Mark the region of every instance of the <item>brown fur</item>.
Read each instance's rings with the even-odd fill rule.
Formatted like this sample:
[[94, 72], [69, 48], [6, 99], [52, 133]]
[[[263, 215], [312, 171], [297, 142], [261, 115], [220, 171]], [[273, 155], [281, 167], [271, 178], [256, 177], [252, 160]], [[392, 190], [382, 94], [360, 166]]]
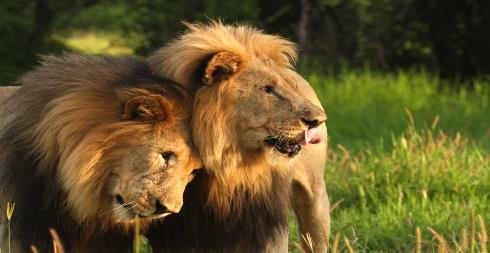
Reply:
[[[60, 57], [44, 57], [41, 66], [19, 79], [20, 88], [7, 99], [1, 111], [0, 134], [0, 179], [2, 186], [0, 193], [2, 205], [7, 201], [15, 202], [16, 206], [12, 221], [13, 241], [17, 252], [28, 252], [32, 243], [43, 252], [52, 252], [48, 231], [50, 227], [57, 230], [68, 252], [131, 252], [132, 246], [131, 228], [134, 224], [133, 213], [143, 215], [154, 212], [155, 208], [150, 199], [154, 198], [173, 212], [178, 212], [182, 204], [184, 188], [192, 177], [191, 172], [200, 165], [193, 153], [186, 123], [188, 118], [191, 98], [186, 90], [169, 81], [154, 77], [144, 63], [134, 58], [123, 58], [84, 56], [71, 54]], [[126, 209], [118, 205], [113, 209], [115, 193], [137, 204]], [[143, 228], [157, 220], [153, 218], [141, 218]], [[6, 246], [5, 220], [2, 229], [2, 248]], [[163, 158], [162, 152], [174, 152], [167, 161]]]
[[17, 86], [4, 86], [0, 87], [0, 103], [2, 103], [7, 100], [8, 96], [9, 97], [18, 90], [19, 87]]
[[[312, 118], [324, 121], [325, 115], [311, 87], [291, 68], [297, 53], [292, 43], [280, 37], [266, 34], [247, 26], [228, 26], [215, 21], [207, 25], [190, 25], [187, 32], [149, 57], [148, 61], [154, 72], [164, 77], [175, 80], [196, 92], [192, 120], [193, 139], [199, 151], [207, 172], [191, 183], [185, 196], [183, 212], [171, 217], [151, 235], [165, 242], [170, 252], [287, 252], [287, 208], [290, 203], [289, 195], [293, 188], [293, 178], [305, 165], [305, 154], [317, 154], [310, 163], [315, 163], [315, 172], [320, 167], [322, 177], [326, 147], [325, 143], [306, 146], [297, 157], [287, 158], [264, 143], [267, 138], [273, 136], [283, 141], [299, 139], [305, 129], [304, 118]], [[318, 249], [325, 249], [325, 240], [314, 234]], [[294, 187], [298, 191], [309, 186], [306, 178]], [[325, 184], [315, 183], [314, 190], [302, 195], [309, 196], [322, 186], [325, 193]], [[314, 211], [322, 216], [327, 216], [322, 205]], [[324, 123], [321, 130], [327, 132]], [[316, 225], [323, 229], [325, 224]], [[323, 182], [323, 178], [314, 180]]]

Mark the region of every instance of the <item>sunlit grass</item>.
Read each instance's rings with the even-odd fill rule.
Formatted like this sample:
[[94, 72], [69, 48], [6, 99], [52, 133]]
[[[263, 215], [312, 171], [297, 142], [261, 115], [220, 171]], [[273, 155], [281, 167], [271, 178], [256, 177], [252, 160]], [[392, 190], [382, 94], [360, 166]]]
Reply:
[[314, 87], [328, 114], [328, 123], [331, 146], [336, 147], [339, 143], [349, 150], [359, 150], [367, 147], [391, 149], [391, 135], [398, 135], [406, 130], [408, 123], [404, 113], [406, 108], [413, 113], [417, 127], [430, 127], [434, 118], [439, 115], [438, 126], [447, 133], [453, 135], [457, 132], [490, 148], [490, 80], [477, 80], [472, 82], [473, 89], [468, 83], [449, 83], [425, 72], [417, 71], [386, 73], [367, 70], [361, 71], [345, 71], [336, 76], [316, 72], [306, 77]]
[[[490, 153], [459, 134], [450, 136], [436, 129], [417, 129], [411, 126], [405, 133], [393, 139], [393, 149], [389, 152], [365, 150], [356, 154], [344, 149], [331, 150], [327, 167], [326, 176], [331, 202], [343, 201], [332, 213], [332, 235], [338, 234], [345, 239], [331, 245], [331, 249], [335, 248], [350, 252], [350, 248], [358, 252], [412, 252], [419, 248], [423, 252], [485, 252], [488, 240], [484, 224], [490, 220]], [[292, 230], [292, 240], [297, 241], [301, 238]], [[471, 241], [465, 231], [471, 231]], [[482, 214], [475, 218], [474, 213]], [[290, 229], [295, 229], [294, 222]]]
[[67, 35], [53, 35], [53, 38], [63, 44], [67, 47], [75, 51], [84, 53], [95, 54], [125, 55], [129, 55], [134, 54], [134, 49], [125, 45], [119, 41], [121, 41], [121, 36], [117, 34], [106, 33], [98, 32], [74, 32]]
[[[331, 251], [336, 248], [342, 252], [348, 252], [344, 237], [348, 239], [350, 245], [356, 252], [413, 252], [419, 247], [421, 252], [438, 252], [440, 244], [434, 232], [446, 240], [451, 251], [457, 252], [465, 231], [478, 238], [472, 213], [480, 213], [482, 221], [489, 221], [490, 171], [489, 151], [490, 145], [490, 80], [476, 80], [471, 87], [467, 85], [460, 86], [443, 81], [432, 75], [422, 72], [379, 73], [367, 70], [363, 71], [347, 71], [334, 77], [321, 74], [311, 74], [307, 76], [327, 111], [330, 143], [329, 158], [325, 174], [331, 203], [340, 203], [332, 213]], [[293, 244], [301, 239], [296, 232], [295, 219], [290, 219], [291, 250], [295, 250]], [[484, 243], [479, 243], [479, 248], [473, 243], [474, 250], [458, 252], [482, 252]], [[417, 244], [417, 227], [420, 240]]]

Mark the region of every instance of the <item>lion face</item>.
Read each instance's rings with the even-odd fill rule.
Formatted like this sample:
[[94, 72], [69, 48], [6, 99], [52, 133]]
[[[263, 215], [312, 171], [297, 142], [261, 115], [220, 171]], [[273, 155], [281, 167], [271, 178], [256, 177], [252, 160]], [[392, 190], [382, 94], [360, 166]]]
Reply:
[[131, 99], [125, 106], [124, 119], [128, 122], [139, 122], [150, 126], [151, 131], [144, 131], [134, 138], [121, 138], [120, 142], [105, 155], [113, 158], [111, 164], [112, 175], [109, 190], [113, 214], [118, 221], [132, 220], [136, 217], [156, 218], [179, 212], [183, 204], [183, 193], [186, 185], [192, 179], [194, 170], [199, 168], [199, 161], [192, 149], [187, 118], [174, 118], [169, 114], [176, 113], [168, 111], [173, 107], [163, 97], [156, 95], [149, 96], [141, 96]]
[[178, 213], [183, 204], [183, 193], [186, 185], [193, 177], [193, 171], [199, 167], [198, 159], [191, 150], [188, 129], [178, 126], [173, 128], [140, 135], [138, 142], [133, 144], [127, 143], [123, 144], [121, 148], [117, 148], [111, 151], [111, 156], [120, 157], [114, 163], [112, 169], [112, 181], [109, 191], [112, 202], [112, 210], [116, 219], [120, 221], [132, 220], [136, 217], [145, 217], [152, 218], [163, 217], [172, 213]]
[[243, 95], [236, 97], [237, 112], [235, 120], [237, 131], [242, 133], [239, 137], [240, 146], [250, 150], [265, 148], [269, 148], [289, 157], [294, 157], [301, 149], [304, 144], [320, 142], [324, 138], [318, 131], [317, 127], [326, 120], [326, 116], [322, 109], [314, 105], [303, 97], [297, 90], [296, 79], [288, 78], [286, 73], [280, 69], [270, 68], [252, 68], [246, 70], [230, 80], [230, 86]]
[[90, 121], [93, 125], [82, 128], [89, 129], [81, 142], [74, 143], [75, 147], [66, 158], [62, 156], [61, 163], [61, 180], [68, 194], [68, 200], [80, 219], [100, 218], [110, 224], [116, 222], [130, 224], [137, 218], [148, 220], [179, 212], [183, 204], [183, 194], [186, 186], [193, 176], [193, 172], [200, 167], [200, 161], [194, 150], [189, 131], [190, 101], [184, 96], [169, 97], [144, 89], [130, 89], [119, 92], [121, 107], [115, 102], [112, 110], [106, 105], [96, 110], [107, 113], [104, 117], [86, 114], [83, 119], [93, 118], [85, 122], [78, 120], [69, 120], [75, 124], [80, 125]]
[[245, 66], [240, 66], [240, 58], [232, 53], [224, 52], [211, 57], [204, 74], [203, 81], [207, 86], [198, 91], [199, 102], [208, 103], [207, 99], [216, 99], [216, 93], [224, 106], [220, 109], [226, 112], [228, 124], [232, 127], [240, 149], [251, 152], [264, 151], [270, 151], [282, 154], [288, 158], [296, 157], [304, 145], [321, 142], [325, 137], [318, 127], [327, 119], [323, 109], [313, 104], [302, 92], [300, 88], [301, 82], [307, 82], [295, 72], [255, 57]]

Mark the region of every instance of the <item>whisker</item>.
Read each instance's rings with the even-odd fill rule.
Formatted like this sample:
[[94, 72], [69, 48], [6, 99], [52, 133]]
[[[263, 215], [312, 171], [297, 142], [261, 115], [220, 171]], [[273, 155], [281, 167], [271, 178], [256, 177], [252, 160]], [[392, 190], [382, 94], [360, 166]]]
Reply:
[[[105, 211], [100, 214], [100, 216], [103, 216], [109, 214], [109, 213], [117, 211], [117, 209], [121, 208], [125, 208], [126, 210], [128, 204], [129, 205], [133, 204], [133, 202], [135, 201], [128, 201], [130, 202], [126, 202], [121, 205], [117, 204], [112, 204], [112, 207]], [[131, 207], [132, 208], [135, 206]]]
[[126, 206], [127, 209], [130, 210], [139, 205], [139, 203], [134, 203], [130, 206]]
[[279, 133], [280, 133], [280, 135], [278, 139], [279, 139], [278, 143], [280, 144], [284, 144], [282, 143], [287, 141], [288, 134], [286, 130], [285, 129], [281, 129]]
[[133, 201], [124, 202], [122, 205], [122, 206], [128, 208], [126, 207], [134, 203], [134, 199]]
[[283, 133], [283, 129], [279, 129], [279, 130], [274, 136], [274, 138], [278, 138], [278, 140]]
[[118, 208], [122, 208], [120, 207], [122, 206], [118, 205], [115, 204], [111, 206], [113, 207], [101, 213], [100, 216], [103, 216], [109, 214], [111, 212], [115, 212]]

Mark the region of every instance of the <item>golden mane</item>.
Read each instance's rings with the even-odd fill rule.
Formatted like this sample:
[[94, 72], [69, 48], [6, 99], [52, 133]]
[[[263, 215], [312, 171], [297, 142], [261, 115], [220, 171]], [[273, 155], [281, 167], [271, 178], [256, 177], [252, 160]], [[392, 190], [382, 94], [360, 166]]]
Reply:
[[[179, 214], [169, 218], [152, 236], [170, 252], [287, 252], [288, 222], [288, 209], [292, 203], [291, 193], [298, 194], [295, 204], [305, 205], [301, 210], [306, 210], [306, 215], [299, 216], [301, 228], [312, 226], [310, 221], [318, 221], [318, 216], [328, 215], [328, 205], [313, 203], [318, 189], [325, 188], [322, 179], [325, 144], [317, 148], [309, 147], [296, 157], [286, 156], [269, 142], [271, 136], [278, 136], [280, 143], [287, 133], [299, 138], [304, 131], [296, 132], [293, 128], [304, 127], [303, 115], [314, 111], [316, 116], [325, 115], [310, 85], [291, 67], [297, 57], [294, 44], [280, 37], [267, 34], [245, 25], [226, 25], [215, 21], [208, 24], [187, 25], [189, 30], [149, 57], [148, 61], [153, 72], [163, 77], [172, 79], [195, 91], [192, 119], [192, 134], [205, 168], [189, 185], [184, 201], [187, 207]], [[316, 239], [324, 232], [323, 223], [316, 226], [321, 230], [305, 230]], [[278, 91], [281, 96], [268, 92], [268, 87]], [[315, 181], [314, 189], [309, 187], [307, 180]], [[327, 200], [326, 193], [317, 197]], [[310, 220], [311, 212], [319, 215]], [[293, 181], [298, 174], [302, 181]], [[314, 174], [306, 171], [315, 169]]]
[[[255, 28], [245, 25], [225, 25], [219, 21], [212, 21], [207, 24], [186, 24], [188, 30], [179, 37], [152, 54], [147, 60], [154, 74], [171, 79], [190, 89], [197, 90], [192, 118], [193, 138], [205, 166], [214, 175], [208, 187], [208, 203], [220, 215], [226, 215], [232, 212], [240, 213], [248, 201], [258, 200], [272, 203], [269, 198], [273, 187], [287, 171], [281, 168], [288, 165], [280, 164], [271, 168], [267, 162], [275, 156], [269, 157], [262, 153], [242, 150], [237, 137], [240, 133], [234, 132], [231, 119], [236, 113], [232, 98], [236, 95], [228, 82], [223, 82], [218, 87], [198, 88], [203, 86], [202, 79], [204, 67], [213, 56], [222, 52], [227, 52], [237, 56], [240, 61], [237, 69], [242, 70], [251, 67], [251, 62], [257, 59], [267, 65], [273, 65], [290, 70], [297, 59], [297, 50], [294, 43], [279, 36], [267, 34]], [[224, 91], [227, 91], [228, 96], [224, 96]]]
[[197, 71], [205, 61], [218, 52], [231, 52], [241, 57], [245, 66], [252, 56], [262, 58], [267, 58], [273, 61], [280, 66], [291, 68], [297, 59], [297, 50], [295, 44], [279, 36], [267, 34], [255, 28], [245, 25], [225, 25], [219, 21], [211, 21], [207, 24], [193, 24], [185, 23], [188, 29], [183, 35], [168, 44], [151, 55], [148, 59], [150, 65], [155, 74], [168, 78], [188, 87], [195, 83]]

